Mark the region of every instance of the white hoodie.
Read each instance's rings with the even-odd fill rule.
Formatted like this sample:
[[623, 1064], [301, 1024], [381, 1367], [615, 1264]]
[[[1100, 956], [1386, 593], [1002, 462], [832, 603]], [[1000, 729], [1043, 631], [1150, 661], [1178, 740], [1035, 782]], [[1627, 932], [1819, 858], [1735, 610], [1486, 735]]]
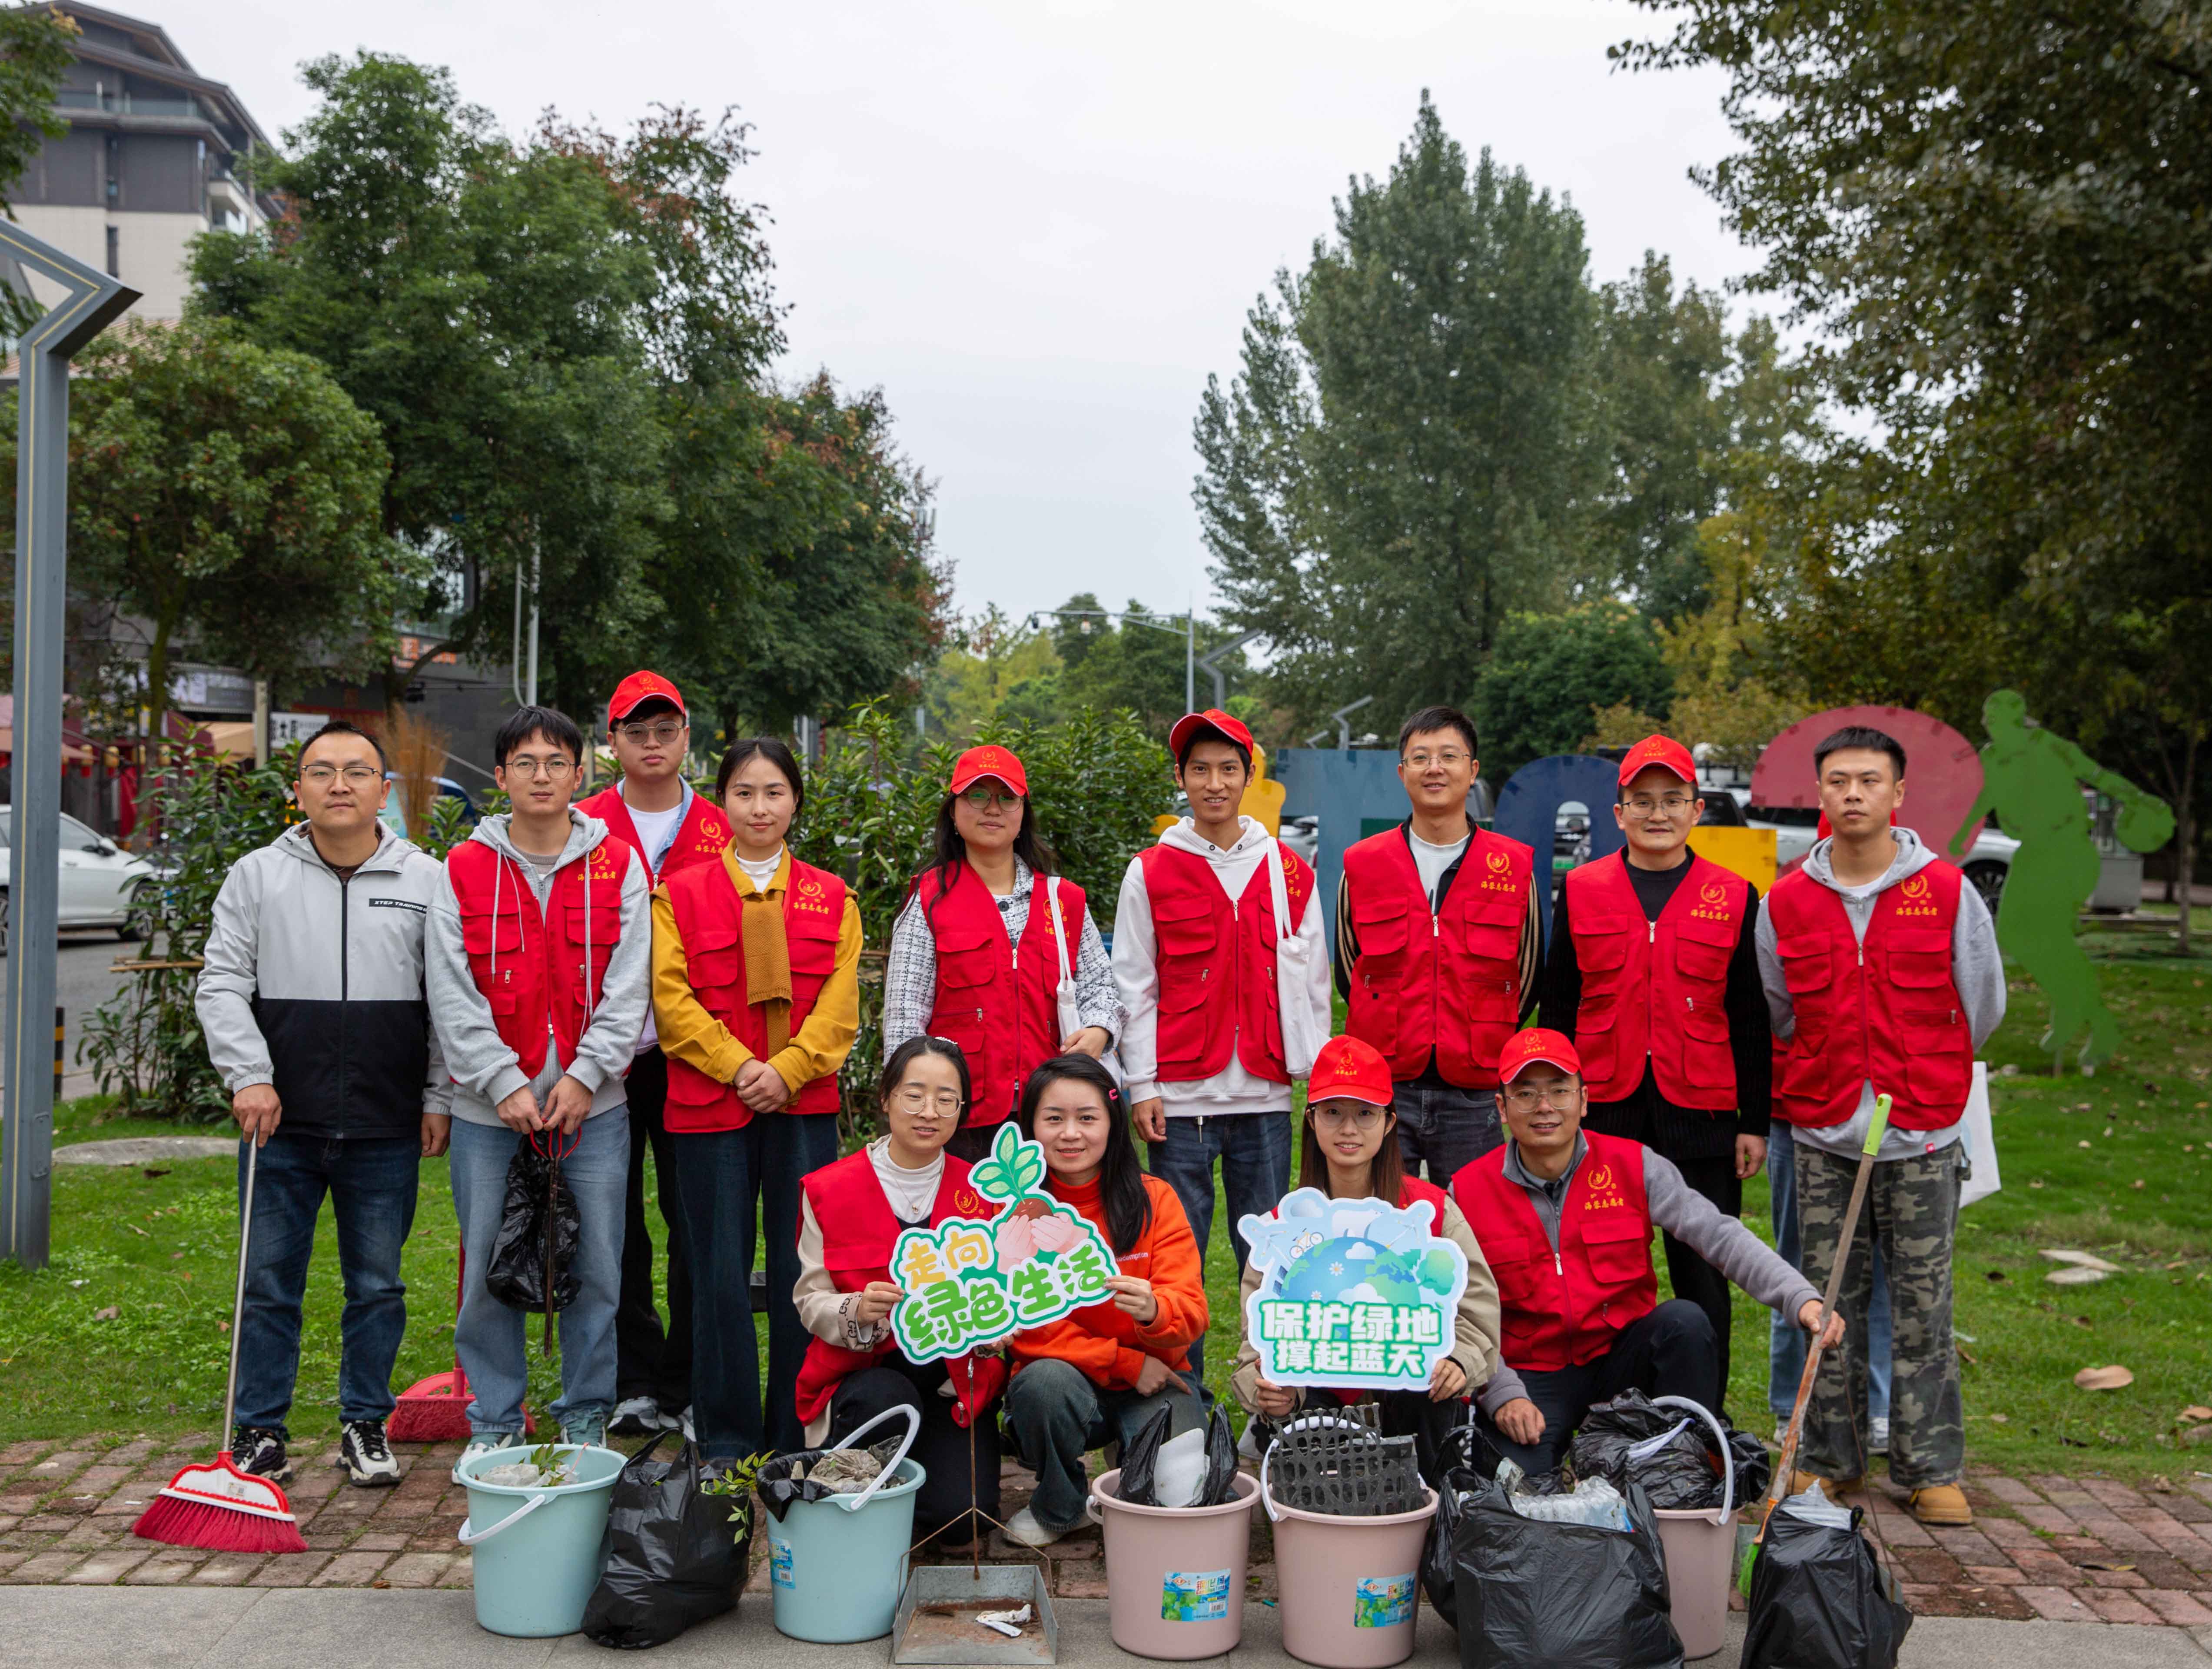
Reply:
[[[1247, 1070], [1233, 1049], [1224, 1070], [1206, 1080], [1162, 1083], [1156, 1079], [1158, 980], [1154, 923], [1140, 858], [1132, 858], [1120, 890], [1112, 953], [1114, 972], [1127, 1017], [1119, 1047], [1131, 1103], [1159, 1097], [1170, 1116], [1216, 1116], [1289, 1111], [1292, 1104], [1291, 1086], [1256, 1077]], [[1163, 833], [1158, 844], [1204, 857], [1232, 903], [1239, 900], [1273, 844], [1263, 825], [1249, 816], [1240, 818], [1243, 833], [1230, 849], [1220, 849], [1199, 835], [1188, 815]], [[1309, 999], [1316, 1019], [1314, 1035], [1326, 1037], [1331, 1030], [1329, 965], [1323, 946], [1323, 910], [1310, 897], [1297, 936], [1308, 946]]]

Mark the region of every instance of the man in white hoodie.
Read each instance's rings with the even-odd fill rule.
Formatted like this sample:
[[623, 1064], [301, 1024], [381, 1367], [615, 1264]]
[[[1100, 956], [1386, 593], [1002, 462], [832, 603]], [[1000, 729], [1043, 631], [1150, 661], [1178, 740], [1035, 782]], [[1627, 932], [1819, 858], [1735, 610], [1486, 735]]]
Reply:
[[[1320, 1040], [1330, 1032], [1329, 970], [1312, 869], [1238, 809], [1251, 773], [1253, 740], [1247, 726], [1222, 710], [1210, 710], [1179, 719], [1170, 734], [1177, 780], [1192, 810], [1130, 862], [1120, 892], [1113, 950], [1114, 972], [1127, 1015], [1121, 1051], [1136, 1131], [1148, 1142], [1148, 1168], [1176, 1189], [1203, 1260], [1214, 1217], [1213, 1165], [1219, 1160], [1231, 1241], [1240, 1277], [1249, 1250], [1234, 1226], [1244, 1215], [1269, 1212], [1289, 1188], [1293, 1081], [1311, 1062], [1291, 1060], [1285, 1043], [1284, 1008], [1303, 1004], [1304, 1036]], [[1279, 958], [1272, 863], [1279, 865], [1297, 951]], [[1192, 1380], [1203, 1384], [1203, 1338], [1190, 1348]]]
[[[1790, 1125], [1804, 1276], [1824, 1289], [1838, 1256], [1848, 1260], [1838, 1307], [1846, 1324], [1844, 1349], [1824, 1357], [1806, 1420], [1801, 1489], [1817, 1475], [1837, 1496], [1860, 1485], [1869, 1452], [1865, 1345], [1873, 1253], [1879, 1250], [1888, 1273], [1893, 1333], [1888, 1472], [1922, 1523], [1960, 1526], [1972, 1517], [1962, 1489], [1964, 1448], [1960, 1387], [1952, 1330], [1952, 1260], [1964, 1151], [1958, 1141], [1976, 1053], [2003, 1020], [2007, 989], [1991, 918], [1974, 887], [1893, 819], [1904, 801], [1905, 750], [1885, 732], [1854, 726], [1827, 737], [1814, 752], [1821, 808], [1834, 832], [1814, 845], [1800, 870], [1778, 879], [1757, 920], [1756, 949], [1776, 1039], [1772, 1112]], [[1875, 1153], [1869, 1191], [1850, 1246], [1840, 1231], [1879, 1093], [1893, 1098], [1889, 1124]]]
[[551, 1409], [567, 1442], [602, 1444], [617, 1386], [615, 1322], [619, 1294], [629, 1140], [624, 1081], [650, 999], [649, 872], [628, 844], [570, 806], [583, 740], [574, 722], [549, 709], [522, 707], [501, 727], [494, 743], [497, 783], [510, 796], [511, 813], [487, 818], [449, 855], [430, 904], [426, 967], [431, 1011], [453, 1088], [451, 1179], [467, 1267], [455, 1349], [473, 1390], [471, 1453], [520, 1441], [526, 1376], [526, 1314], [492, 1296], [484, 1285], [501, 1223], [507, 1169], [523, 1140], [562, 1156], [562, 1180], [575, 1199], [581, 1233], [568, 1269], [579, 1289], [561, 1313], [562, 1392]]

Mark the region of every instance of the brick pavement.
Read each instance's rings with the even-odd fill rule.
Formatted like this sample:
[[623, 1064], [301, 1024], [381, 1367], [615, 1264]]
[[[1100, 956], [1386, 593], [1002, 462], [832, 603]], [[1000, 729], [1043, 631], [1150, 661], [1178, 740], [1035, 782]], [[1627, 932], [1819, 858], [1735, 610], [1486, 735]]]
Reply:
[[[467, 1587], [471, 1564], [454, 1538], [467, 1508], [448, 1477], [459, 1445], [394, 1446], [405, 1475], [397, 1488], [374, 1491], [342, 1487], [333, 1451], [295, 1457], [296, 1477], [288, 1489], [310, 1550], [275, 1558], [172, 1549], [131, 1537], [129, 1527], [163, 1482], [192, 1455], [192, 1445], [91, 1436], [70, 1441], [19, 1441], [0, 1449], [0, 1583], [386, 1587]], [[1879, 1483], [1852, 1501], [1868, 1509], [1868, 1526], [1916, 1611], [1926, 1615], [2201, 1627], [2212, 1624], [2212, 1480], [2199, 1477], [2137, 1489], [2100, 1477], [2009, 1476], [1982, 1469], [1967, 1480], [1978, 1520], [1970, 1529], [1924, 1528]], [[1096, 1598], [1105, 1592], [1098, 1533], [1087, 1526], [1048, 1550], [1054, 1595]], [[1250, 1570], [1256, 1598], [1276, 1595], [1267, 1520], [1256, 1514]], [[1003, 1504], [1009, 1514], [1028, 1498], [1030, 1476], [1009, 1464]], [[994, 1532], [988, 1557], [1000, 1561], [1025, 1556]], [[756, 1538], [753, 1586], [764, 1582], [765, 1538]]]

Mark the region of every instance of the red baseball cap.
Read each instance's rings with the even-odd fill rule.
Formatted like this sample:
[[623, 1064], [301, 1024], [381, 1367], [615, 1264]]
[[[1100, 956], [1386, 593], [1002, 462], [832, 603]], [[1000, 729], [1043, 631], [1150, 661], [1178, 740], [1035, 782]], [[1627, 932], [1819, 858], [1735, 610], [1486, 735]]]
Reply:
[[608, 704], [608, 722], [611, 726], [619, 722], [646, 701], [657, 698], [669, 702], [688, 720], [688, 710], [678, 686], [663, 676], [646, 669], [630, 673], [619, 683]]
[[1179, 761], [1183, 758], [1187, 744], [1203, 730], [1211, 730], [1250, 753], [1255, 746], [1249, 728], [1243, 722], [1221, 710], [1211, 709], [1186, 715], [1175, 723], [1170, 735], [1170, 752]]
[[1664, 769], [1678, 776], [1683, 782], [1695, 789], [1698, 781], [1695, 763], [1687, 748], [1670, 737], [1656, 734], [1641, 740], [1629, 749], [1620, 763], [1619, 783], [1625, 788], [1643, 771], [1655, 767]]
[[998, 780], [1018, 795], [1027, 795], [1026, 774], [1019, 758], [1010, 750], [996, 745], [987, 745], [968, 749], [956, 759], [950, 783], [950, 791], [957, 795], [979, 780], [988, 777]]
[[1510, 1083], [1532, 1063], [1543, 1062], [1579, 1076], [1583, 1066], [1572, 1042], [1559, 1032], [1540, 1027], [1532, 1027], [1515, 1032], [1501, 1051], [1498, 1069], [1501, 1083]]
[[1351, 1099], [1388, 1108], [1394, 1101], [1394, 1085], [1389, 1063], [1376, 1048], [1358, 1038], [1346, 1035], [1329, 1038], [1318, 1050], [1308, 1082], [1308, 1103], [1336, 1099]]

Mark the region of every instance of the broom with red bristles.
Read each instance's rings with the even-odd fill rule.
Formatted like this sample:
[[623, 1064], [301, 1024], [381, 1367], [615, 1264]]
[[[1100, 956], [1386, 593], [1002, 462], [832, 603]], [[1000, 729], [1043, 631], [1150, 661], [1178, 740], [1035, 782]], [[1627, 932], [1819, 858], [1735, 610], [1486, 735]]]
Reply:
[[307, 1551], [284, 1491], [274, 1481], [242, 1471], [234, 1465], [230, 1451], [235, 1394], [258, 1143], [249, 1139], [247, 1174], [241, 1219], [240, 1261], [230, 1340], [231, 1349], [222, 1416], [224, 1449], [211, 1465], [188, 1465], [179, 1471], [132, 1527], [135, 1535], [169, 1544], [220, 1551], [284, 1553]]

